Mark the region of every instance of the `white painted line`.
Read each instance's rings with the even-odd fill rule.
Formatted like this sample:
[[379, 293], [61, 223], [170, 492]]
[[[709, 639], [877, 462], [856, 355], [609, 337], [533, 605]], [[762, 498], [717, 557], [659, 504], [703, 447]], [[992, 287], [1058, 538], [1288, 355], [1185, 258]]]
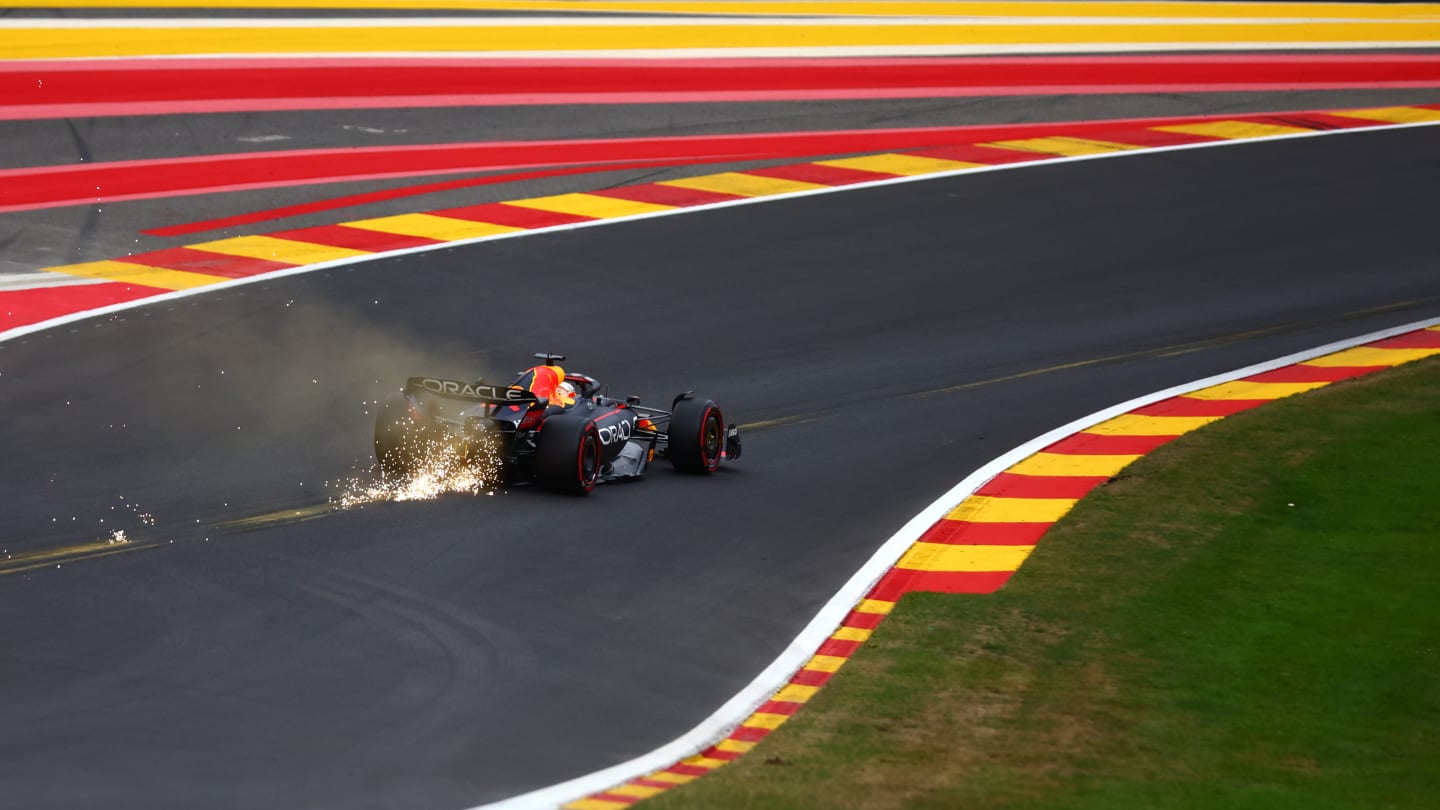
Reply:
[[[1440, 125], [1438, 121], [1374, 126], [1355, 129], [1320, 131], [1161, 147], [1153, 147], [964, 169], [920, 175], [899, 177], [854, 184], [678, 208], [671, 210], [517, 231], [322, 262], [111, 305], [14, 328], [0, 332], [1, 342], [91, 318], [280, 278], [394, 257], [412, 255], [494, 241], [656, 218], [696, 213], [723, 208], [776, 202], [799, 198], [955, 177], [964, 174], [979, 174], [1094, 160], [1117, 159], [1166, 152], [1236, 146], [1258, 143], [1369, 133]], [[1242, 119], [1251, 114], [1236, 116]]]

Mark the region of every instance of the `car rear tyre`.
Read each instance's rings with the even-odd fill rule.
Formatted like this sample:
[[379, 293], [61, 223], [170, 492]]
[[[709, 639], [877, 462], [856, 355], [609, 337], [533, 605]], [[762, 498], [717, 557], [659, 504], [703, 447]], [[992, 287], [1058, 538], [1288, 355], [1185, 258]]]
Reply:
[[676, 404], [670, 420], [668, 432], [669, 456], [674, 467], [681, 472], [697, 474], [707, 474], [718, 469], [725, 444], [726, 431], [723, 416], [718, 405], [711, 400], [683, 399]]
[[586, 419], [576, 418], [550, 417], [543, 425], [539, 434], [534, 468], [537, 483], [551, 491], [575, 494], [585, 494], [592, 491], [597, 482], [601, 465], [601, 444], [598, 431], [594, 423]]

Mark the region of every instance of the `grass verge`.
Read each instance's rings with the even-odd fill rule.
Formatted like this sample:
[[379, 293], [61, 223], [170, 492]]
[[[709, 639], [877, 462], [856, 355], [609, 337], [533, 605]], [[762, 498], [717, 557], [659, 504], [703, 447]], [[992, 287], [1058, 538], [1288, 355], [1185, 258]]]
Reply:
[[986, 597], [908, 594], [866, 645], [797, 716], [740, 761], [645, 803], [646, 808], [1292, 808], [1430, 808], [1440, 796], [1440, 362], [1430, 360], [1316, 391], [1231, 417], [1161, 448], [1088, 497], [1042, 540], [1036, 552], [1002, 591]]

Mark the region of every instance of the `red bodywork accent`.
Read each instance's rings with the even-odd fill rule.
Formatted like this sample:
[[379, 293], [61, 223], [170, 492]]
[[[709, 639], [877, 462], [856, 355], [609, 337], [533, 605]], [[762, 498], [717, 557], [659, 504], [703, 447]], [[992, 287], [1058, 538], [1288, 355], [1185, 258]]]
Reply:
[[[538, 397], [549, 399], [554, 395], [556, 386], [561, 382], [562, 378], [552, 366], [536, 366], [527, 371], [516, 384], [525, 388]], [[528, 381], [526, 375], [530, 376]]]
[[[528, 408], [520, 421], [517, 425], [517, 429], [536, 429], [542, 425], [544, 413], [544, 408], [536, 406]], [[519, 410], [521, 406], [506, 406], [514, 409]]]

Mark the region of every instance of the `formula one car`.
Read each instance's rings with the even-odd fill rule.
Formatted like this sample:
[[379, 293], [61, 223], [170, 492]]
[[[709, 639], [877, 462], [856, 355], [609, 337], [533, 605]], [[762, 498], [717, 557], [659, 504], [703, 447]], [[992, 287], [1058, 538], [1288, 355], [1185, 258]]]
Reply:
[[533, 482], [551, 490], [585, 495], [601, 482], [641, 478], [654, 457], [668, 458], [677, 471], [705, 475], [718, 469], [722, 459], [733, 461], [741, 456], [739, 427], [726, 424], [719, 406], [711, 400], [694, 398], [691, 391], [675, 396], [669, 411], [641, 405], [637, 396], [619, 400], [606, 396], [606, 387], [590, 376], [567, 372], [557, 364], [565, 360], [564, 354], [537, 353], [542, 363], [519, 374], [508, 386], [493, 386], [480, 379], [471, 382], [425, 377], [410, 377], [401, 392], [383, 402], [375, 424], [374, 447], [380, 475], [390, 480], [407, 478], [440, 446], [467, 463], [495, 465], [505, 483]]

